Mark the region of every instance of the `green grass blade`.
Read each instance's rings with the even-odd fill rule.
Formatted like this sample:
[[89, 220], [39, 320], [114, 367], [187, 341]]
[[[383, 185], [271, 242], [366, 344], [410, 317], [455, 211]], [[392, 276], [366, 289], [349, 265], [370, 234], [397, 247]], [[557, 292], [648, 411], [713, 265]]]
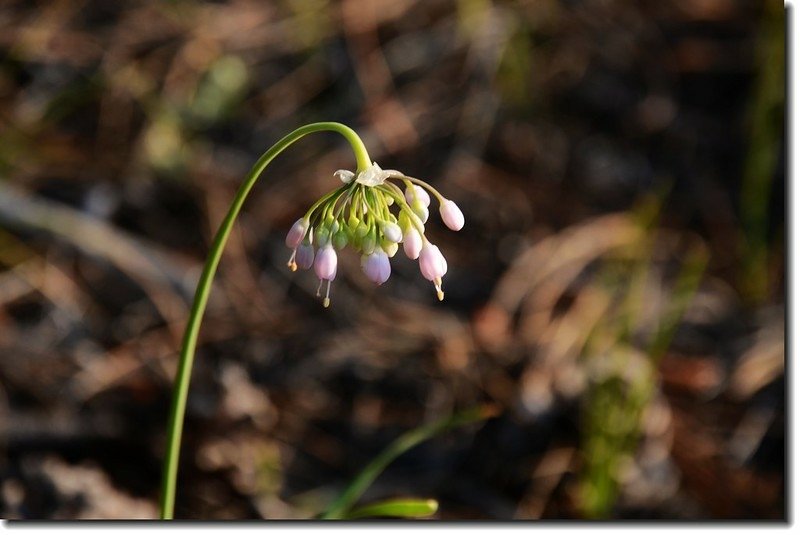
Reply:
[[354, 519], [387, 517], [392, 518], [418, 518], [431, 516], [437, 512], [438, 508], [438, 501], [431, 499], [397, 499], [380, 502], [355, 509], [343, 515], [343, 519], [351, 520]]
[[662, 317], [661, 324], [650, 341], [647, 352], [652, 362], [657, 363], [668, 348], [684, 314], [696, 292], [704, 274], [709, 260], [707, 250], [703, 247], [695, 246], [688, 254], [672, 292], [672, 296]]
[[417, 445], [445, 431], [486, 419], [495, 414], [494, 408], [483, 406], [465, 411], [417, 428], [405, 433], [399, 437], [365, 467], [338, 498], [322, 515], [321, 519], [342, 519], [367, 489], [392, 461]]

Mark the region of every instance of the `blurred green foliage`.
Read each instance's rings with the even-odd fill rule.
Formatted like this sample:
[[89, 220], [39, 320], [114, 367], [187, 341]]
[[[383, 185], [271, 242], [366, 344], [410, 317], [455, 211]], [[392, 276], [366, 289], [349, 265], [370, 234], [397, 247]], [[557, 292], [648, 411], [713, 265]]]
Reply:
[[594, 329], [584, 349], [584, 357], [590, 373], [590, 385], [583, 402], [582, 435], [583, 468], [579, 496], [579, 507], [585, 517], [592, 518], [607, 518], [613, 514], [626, 465], [633, 462], [638, 448], [645, 410], [659, 387], [658, 363], [667, 350], [676, 330], [700, 283], [708, 262], [708, 251], [698, 243], [690, 245], [671, 290], [666, 290], [667, 303], [658, 310], [655, 324], [648, 322], [648, 297], [644, 291], [650, 277], [659, 276], [653, 267], [658, 256], [656, 248], [657, 219], [662, 200], [655, 196], [644, 199], [631, 216], [641, 226], [641, 239], [630, 247], [628, 258], [621, 260], [606, 260], [599, 278], [603, 289], [619, 304]]
[[764, 2], [764, 14], [757, 42], [756, 54], [758, 70], [754, 85], [749, 118], [750, 133], [743, 173], [740, 203], [744, 230], [744, 241], [741, 277], [741, 283], [745, 297], [753, 303], [763, 302], [772, 292], [781, 291], [775, 284], [772, 265], [780, 259], [770, 258], [770, 251], [784, 236], [772, 236], [768, 233], [771, 197], [776, 194], [774, 186], [776, 170], [781, 167], [778, 162], [786, 123], [785, 110], [786, 65], [786, 21], [784, 8], [780, 2]]

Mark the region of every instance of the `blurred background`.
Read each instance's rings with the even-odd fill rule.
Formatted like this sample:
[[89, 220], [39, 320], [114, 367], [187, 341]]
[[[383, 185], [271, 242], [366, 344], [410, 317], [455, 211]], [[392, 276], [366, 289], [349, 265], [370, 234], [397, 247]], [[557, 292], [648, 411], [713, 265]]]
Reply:
[[286, 230], [319, 196], [337, 186], [333, 171], [355, 166], [347, 142], [333, 134], [315, 134], [296, 144], [271, 165], [248, 199], [220, 267], [201, 335], [187, 412], [176, 517], [197, 519], [312, 518], [326, 508], [366, 464], [401, 434], [464, 409], [491, 406], [494, 417], [437, 435], [398, 457], [367, 490], [359, 504], [406, 496], [437, 499], [439, 519], [785, 519], [785, 298], [785, 15], [782, 2], [733, 0], [453, 0], [19, 1], [0, 3], [0, 513], [5, 519], [155, 518], [172, 376], [195, 284], [212, 237], [242, 179], [259, 155], [282, 135], [307, 122], [337, 120], [356, 128], [378, 163], [427, 180], [462, 207], [468, 223], [454, 234], [432, 216], [428, 231], [450, 261], [442, 304], [413, 262], [398, 254], [390, 281], [377, 289], [361, 274], [355, 253], [342, 253], [329, 310], [318, 303], [314, 273], [287, 271]]

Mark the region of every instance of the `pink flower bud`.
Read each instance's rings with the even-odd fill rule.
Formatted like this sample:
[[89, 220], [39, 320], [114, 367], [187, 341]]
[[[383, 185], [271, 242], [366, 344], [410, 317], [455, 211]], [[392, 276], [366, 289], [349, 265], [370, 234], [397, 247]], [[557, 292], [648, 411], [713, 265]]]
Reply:
[[407, 257], [413, 260], [417, 259], [420, 255], [420, 252], [422, 248], [422, 239], [418, 231], [413, 228], [409, 228], [403, 238], [403, 248]]
[[447, 271], [447, 263], [439, 248], [427, 241], [420, 252], [419, 261], [420, 269], [424, 277], [433, 282], [439, 301], [444, 300], [444, 293], [442, 289], [442, 277]]
[[331, 244], [329, 243], [321, 249], [317, 255], [314, 264], [315, 272], [319, 279], [331, 281], [335, 279], [337, 268], [337, 256], [335, 251]]
[[447, 270], [447, 264], [438, 247], [429, 242], [423, 245], [419, 255], [419, 259], [420, 271], [425, 278], [430, 281], [435, 281], [443, 276]]
[[382, 249], [376, 249], [372, 254], [368, 255], [362, 266], [364, 272], [369, 280], [379, 285], [383, 284], [389, 277], [391, 273], [391, 268], [388, 256]]
[[307, 243], [303, 243], [298, 247], [295, 259], [297, 266], [301, 269], [309, 269], [313, 265], [315, 256], [314, 248], [311, 244]]
[[307, 231], [309, 222], [306, 220], [301, 218], [294, 223], [287, 234], [285, 242], [287, 247], [291, 249], [296, 249], [302, 241]]
[[452, 230], [457, 231], [461, 229], [464, 225], [465, 219], [463, 214], [459, 207], [452, 200], [446, 200], [440, 204], [440, 215], [446, 226]]
[[412, 188], [407, 188], [405, 191], [405, 197], [408, 204], [411, 205], [415, 198], [415, 193], [418, 200], [427, 208], [430, 204], [430, 197], [425, 189], [418, 185], [413, 185]]
[[392, 242], [397, 243], [401, 242], [402, 236], [402, 231], [398, 225], [394, 223], [390, 222], [386, 222], [381, 225], [381, 230], [386, 239]]

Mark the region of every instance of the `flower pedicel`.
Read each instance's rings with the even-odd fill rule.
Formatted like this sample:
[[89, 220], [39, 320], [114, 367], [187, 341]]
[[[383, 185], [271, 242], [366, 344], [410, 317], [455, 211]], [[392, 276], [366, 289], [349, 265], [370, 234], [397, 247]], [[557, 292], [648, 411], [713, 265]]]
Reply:
[[405, 253], [412, 260], [419, 260], [420, 271], [425, 278], [433, 283], [439, 300], [443, 300], [442, 279], [447, 270], [447, 263], [439, 248], [426, 238], [424, 225], [429, 217], [430, 193], [440, 202], [439, 212], [445, 225], [456, 232], [464, 226], [464, 215], [454, 202], [445, 198], [434, 188], [422, 180], [406, 176], [398, 171], [381, 169], [376, 162], [357, 175], [349, 170], [339, 170], [334, 175], [344, 183], [341, 187], [325, 195], [311, 207], [304, 217], [295, 222], [287, 234], [286, 244], [292, 251], [288, 264], [291, 271], [313, 267], [320, 282], [318, 296], [326, 282], [323, 306], [328, 307], [330, 303], [330, 283], [336, 278], [337, 251], [349, 246], [362, 255], [362, 269], [369, 280], [380, 285], [387, 281], [392, 271], [389, 259], [395, 255], [401, 242]]

